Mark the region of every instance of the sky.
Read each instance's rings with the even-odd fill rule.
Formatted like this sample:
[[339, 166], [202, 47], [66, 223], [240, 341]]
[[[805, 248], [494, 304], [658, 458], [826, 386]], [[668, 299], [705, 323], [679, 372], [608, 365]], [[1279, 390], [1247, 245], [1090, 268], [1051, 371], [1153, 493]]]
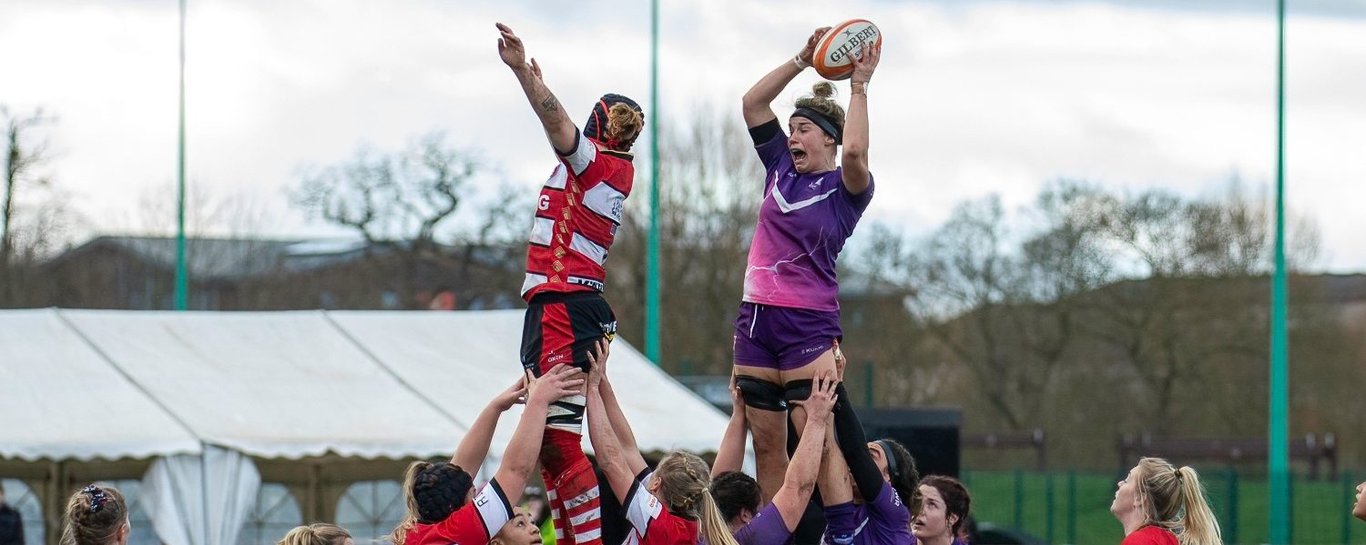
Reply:
[[[1219, 197], [1235, 175], [1252, 195], [1270, 195], [1275, 181], [1275, 2], [1243, 0], [993, 1], [661, 0], [659, 111], [647, 112], [649, 119], [682, 119], [699, 107], [738, 113], [739, 98], [754, 81], [797, 51], [813, 28], [856, 17], [872, 19], [884, 33], [883, 58], [870, 87], [870, 163], [880, 185], [867, 216], [914, 234], [929, 233], [962, 201], [998, 193], [1009, 208], [1027, 207], [1043, 186], [1059, 178], [1080, 179], [1123, 192], [1162, 187], [1190, 197]], [[450, 143], [476, 152], [491, 169], [478, 183], [486, 190], [503, 181], [526, 188], [529, 204], [554, 162], [539, 125], [496, 50], [495, 20], [511, 25], [543, 67], [546, 81], [578, 122], [603, 91], [611, 90], [649, 101], [649, 2], [441, 0], [189, 0], [187, 31], [187, 169], [194, 199], [238, 203], [256, 233], [273, 236], [336, 236], [339, 231], [291, 209], [286, 192], [307, 168], [345, 162], [362, 146], [391, 151], [432, 130], [447, 131]], [[19, 115], [40, 107], [57, 118], [41, 131], [54, 154], [46, 170], [82, 215], [87, 233], [143, 231], [171, 224], [143, 217], [150, 209], [167, 213], [176, 175], [178, 3], [171, 0], [4, 0], [0, 10], [0, 103]], [[1354, 0], [1292, 0], [1287, 29], [1286, 182], [1290, 212], [1316, 222], [1322, 242], [1317, 269], [1344, 272], [1366, 269], [1366, 76], [1366, 3]], [[807, 70], [774, 103], [780, 117], [818, 78]]]

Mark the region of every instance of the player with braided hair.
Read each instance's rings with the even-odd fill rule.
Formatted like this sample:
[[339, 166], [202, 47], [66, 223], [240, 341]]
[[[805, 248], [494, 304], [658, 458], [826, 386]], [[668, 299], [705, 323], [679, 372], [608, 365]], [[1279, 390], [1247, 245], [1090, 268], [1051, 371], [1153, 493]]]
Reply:
[[[419, 461], [410, 464], [403, 478], [403, 493], [407, 508], [404, 518], [390, 536], [394, 545], [485, 545], [513, 516], [512, 505], [521, 501], [528, 475], [535, 466], [550, 403], [559, 398], [582, 389], [584, 382], [581, 371], [565, 365], [537, 379], [527, 375], [516, 384], [496, 396], [475, 420], [450, 461], [438, 463]], [[524, 398], [525, 405], [520, 420], [494, 477], [476, 493], [472, 480], [487, 453], [500, 414]]]
[[700, 540], [709, 545], [737, 545], [709, 490], [711, 480], [708, 465], [695, 455], [679, 451], [667, 454], [650, 474], [634, 468], [643, 467], [643, 459], [637, 448], [624, 449], [620, 436], [631, 436], [629, 425], [617, 410], [609, 409], [602, 393], [606, 373], [605, 365], [609, 352], [608, 342], [600, 341], [589, 356], [590, 368], [587, 391], [587, 407], [590, 438], [600, 466], [613, 493], [623, 504], [631, 529], [626, 538], [626, 545], [696, 545]]
[[[528, 304], [524, 322], [521, 355], [523, 366], [538, 376], [564, 364], [587, 370], [586, 354], [597, 340], [614, 338], [617, 325], [613, 310], [603, 297], [606, 260], [635, 178], [630, 150], [644, 125], [643, 111], [635, 101], [618, 94], [604, 94], [593, 107], [581, 133], [543, 80], [541, 67], [533, 57], [528, 63], [524, 43], [508, 26], [498, 22], [498, 51], [503, 62], [512, 70], [533, 109], [559, 162], [542, 188], [532, 224], [522, 295]], [[585, 398], [580, 393], [555, 401], [548, 418], [541, 456], [542, 471], [560, 545], [598, 545], [601, 541], [600, 487], [581, 446]]]
[[60, 541], [61, 545], [127, 545], [131, 529], [128, 504], [121, 492], [114, 487], [91, 484], [77, 491], [69, 498], [63, 518], [62, 531]]

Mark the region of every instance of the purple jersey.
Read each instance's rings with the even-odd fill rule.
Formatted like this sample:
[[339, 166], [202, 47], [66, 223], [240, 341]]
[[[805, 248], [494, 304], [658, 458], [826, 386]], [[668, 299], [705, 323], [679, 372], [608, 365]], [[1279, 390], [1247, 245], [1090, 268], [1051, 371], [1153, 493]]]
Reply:
[[876, 499], [864, 504], [845, 503], [826, 507], [827, 530], [823, 541], [830, 545], [910, 545], [916, 542], [909, 529], [911, 515], [890, 483], [885, 482]]
[[824, 311], [838, 311], [836, 258], [871, 200], [873, 189], [871, 173], [867, 190], [859, 195], [852, 194], [843, 186], [842, 167], [827, 172], [802, 174], [795, 170], [784, 131], [779, 130], [771, 139], [755, 148], [767, 171], [764, 193], [749, 254], [744, 286], [743, 301], [768, 305]]
[[788, 528], [776, 506], [770, 502], [758, 512], [747, 524], [736, 531], [734, 536], [739, 545], [780, 545], [792, 543], [792, 533]]

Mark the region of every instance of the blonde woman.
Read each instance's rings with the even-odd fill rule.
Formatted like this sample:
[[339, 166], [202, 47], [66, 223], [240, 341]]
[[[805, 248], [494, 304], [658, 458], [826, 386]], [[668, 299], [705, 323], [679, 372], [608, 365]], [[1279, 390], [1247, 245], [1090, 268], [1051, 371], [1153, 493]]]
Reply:
[[[806, 398], [812, 378], [837, 369], [841, 334], [836, 259], [873, 197], [874, 183], [869, 164], [868, 87], [880, 58], [880, 49], [866, 44], [851, 56], [854, 65], [847, 110], [835, 98], [835, 85], [824, 81], [814, 85], [811, 95], [798, 99], [785, 127], [770, 105], [811, 62], [815, 46], [828, 27], [814, 30], [799, 53], [764, 75], [742, 98], [742, 114], [765, 172], [753, 240], [749, 249], [742, 299], [734, 325], [733, 366], [747, 406], [746, 417], [753, 435], [758, 479], [766, 503], [782, 485], [787, 464], [787, 401]], [[797, 406], [791, 410], [794, 430], [804, 430], [804, 410]]]
[[599, 341], [595, 351], [589, 354], [590, 369], [588, 381], [587, 404], [589, 435], [601, 469], [614, 495], [623, 504], [630, 526], [625, 545], [695, 545], [701, 541], [709, 545], [737, 545], [710, 492], [710, 467], [695, 455], [679, 451], [666, 455], [652, 472], [644, 475], [632, 473], [641, 458], [639, 451], [624, 449], [620, 435], [633, 436], [624, 418], [612, 418], [620, 412], [608, 407], [602, 394], [608, 348], [607, 341]]
[[324, 523], [315, 523], [308, 525], [301, 525], [290, 530], [276, 545], [355, 545], [353, 538], [348, 531], [336, 525]]
[[128, 505], [123, 495], [116, 488], [91, 484], [79, 490], [69, 498], [63, 518], [62, 532], [60, 541], [61, 545], [127, 545], [131, 530]]
[[1164, 459], [1145, 457], [1120, 481], [1110, 510], [1123, 526], [1125, 535], [1121, 545], [1223, 545], [1218, 524], [1208, 504], [1197, 472], [1188, 466], [1176, 467]]

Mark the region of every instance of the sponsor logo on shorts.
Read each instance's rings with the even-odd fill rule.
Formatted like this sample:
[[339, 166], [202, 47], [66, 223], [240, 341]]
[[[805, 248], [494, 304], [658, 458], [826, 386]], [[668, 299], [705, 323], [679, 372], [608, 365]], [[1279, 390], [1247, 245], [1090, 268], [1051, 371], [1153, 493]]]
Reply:
[[824, 345], [816, 345], [818, 346], [813, 346], [806, 348], [801, 351], [801, 354], [805, 355], [825, 349], [827, 347]]
[[604, 336], [609, 342], [614, 341], [617, 330], [617, 324], [616, 320], [611, 322], [600, 322], [599, 325]]

